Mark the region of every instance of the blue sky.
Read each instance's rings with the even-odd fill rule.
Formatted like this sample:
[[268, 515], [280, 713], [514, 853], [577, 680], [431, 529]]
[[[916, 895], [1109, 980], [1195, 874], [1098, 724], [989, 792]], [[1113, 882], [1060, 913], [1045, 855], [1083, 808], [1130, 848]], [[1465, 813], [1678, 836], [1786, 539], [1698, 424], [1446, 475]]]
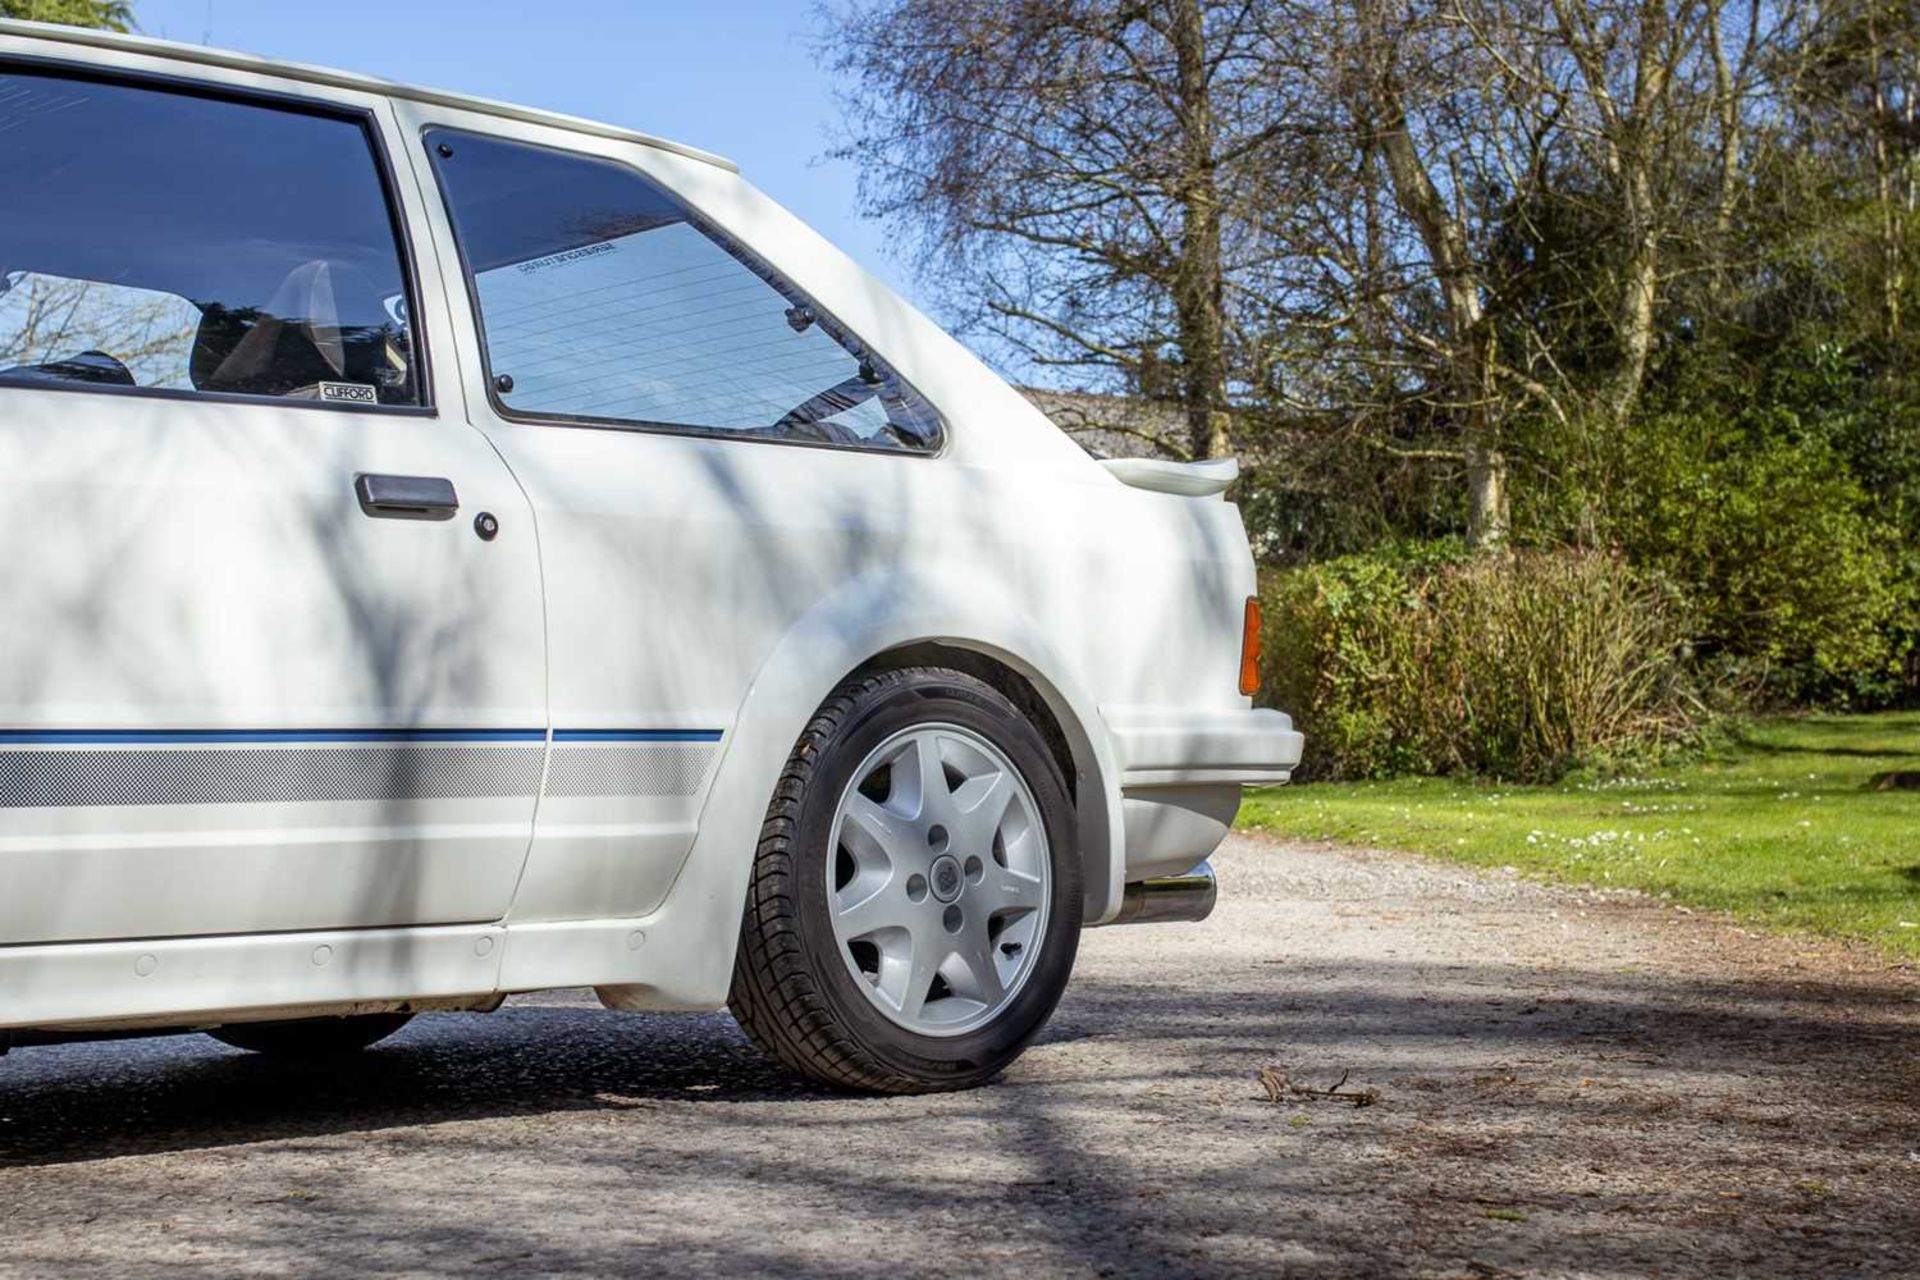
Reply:
[[737, 161], [749, 178], [915, 301], [920, 301], [904, 261], [888, 254], [882, 228], [857, 216], [854, 166], [823, 159], [837, 115], [831, 78], [814, 57], [809, 38], [816, 24], [811, 0], [708, 0], [693, 4], [632, 0], [404, 0], [134, 0], [143, 34], [330, 66], [513, 101], [625, 125], [721, 153]]

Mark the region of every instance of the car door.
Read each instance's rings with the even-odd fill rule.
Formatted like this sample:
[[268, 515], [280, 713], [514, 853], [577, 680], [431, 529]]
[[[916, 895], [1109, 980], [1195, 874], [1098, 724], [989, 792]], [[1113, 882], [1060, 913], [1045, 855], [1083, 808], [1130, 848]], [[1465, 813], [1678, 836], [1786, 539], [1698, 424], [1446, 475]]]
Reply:
[[551, 664], [552, 759], [527, 872], [510, 921], [639, 917], [661, 902], [686, 856], [720, 745], [762, 663], [801, 613], [894, 554], [942, 428], [917, 392], [746, 243], [695, 211], [673, 184], [738, 183], [730, 172], [665, 150], [427, 105], [398, 103], [425, 184], [436, 184], [444, 202], [432, 215], [443, 262], [465, 267], [472, 311], [469, 410], [526, 487], [540, 526]]
[[526, 500], [490, 444], [464, 420], [457, 379], [436, 399], [431, 360], [452, 361], [438, 271], [413, 269], [411, 217], [387, 162], [393, 115], [383, 99], [347, 94], [321, 102], [48, 64], [0, 61], [0, 164], [8, 190], [0, 209], [0, 858], [0, 944], [489, 921], [503, 915], [524, 862], [545, 754], [544, 657], [538, 559]]

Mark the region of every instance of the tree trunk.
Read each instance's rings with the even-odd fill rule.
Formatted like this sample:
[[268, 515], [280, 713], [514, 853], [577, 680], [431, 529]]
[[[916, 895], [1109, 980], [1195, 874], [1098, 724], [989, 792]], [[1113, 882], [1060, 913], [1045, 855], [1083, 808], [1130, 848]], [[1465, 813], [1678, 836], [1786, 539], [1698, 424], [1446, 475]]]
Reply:
[[1615, 323], [1620, 363], [1610, 390], [1609, 407], [1616, 424], [1623, 423], [1638, 402], [1653, 341], [1660, 243], [1653, 167], [1662, 110], [1672, 72], [1668, 0], [1645, 0], [1641, 6], [1631, 112], [1625, 120], [1615, 116], [1609, 131], [1621, 193], [1625, 245]]
[[1173, 0], [1169, 34], [1175, 57], [1181, 152], [1178, 197], [1185, 216], [1174, 283], [1177, 325], [1181, 341], [1184, 373], [1183, 398], [1187, 415], [1190, 451], [1196, 459], [1226, 456], [1232, 449], [1225, 403], [1224, 297], [1219, 200], [1216, 182], [1215, 136], [1204, 16], [1199, 0]]
[[1658, 286], [1659, 245], [1651, 181], [1643, 162], [1628, 163], [1623, 178], [1625, 190], [1626, 250], [1615, 320], [1620, 363], [1610, 388], [1609, 407], [1616, 425], [1624, 422], [1634, 409], [1644, 380], [1654, 334], [1655, 298]]
[[[1733, 245], [1733, 222], [1740, 189], [1743, 154], [1743, 134], [1740, 99], [1745, 74], [1736, 78], [1727, 55], [1723, 30], [1724, 0], [1712, 0], [1707, 15], [1707, 33], [1714, 72], [1715, 94], [1719, 131], [1719, 187], [1715, 203], [1712, 254], [1712, 293], [1716, 308], [1724, 313], [1731, 295], [1729, 268]], [[1750, 12], [1749, 36], [1758, 24], [1757, 12]]]
[[1895, 196], [1894, 161], [1887, 135], [1894, 124], [1887, 102], [1884, 78], [1884, 58], [1879, 25], [1874, 8], [1870, 5], [1867, 10], [1866, 28], [1869, 42], [1871, 83], [1873, 103], [1873, 154], [1881, 222], [1882, 257], [1882, 316], [1886, 337], [1897, 340], [1901, 329], [1901, 297], [1904, 287], [1904, 227], [1901, 208]]
[[1638, 402], [1653, 342], [1661, 231], [1655, 169], [1662, 142], [1681, 126], [1670, 118], [1668, 95], [1677, 65], [1685, 53], [1674, 43], [1670, 0], [1641, 0], [1633, 40], [1634, 69], [1630, 96], [1623, 107], [1609, 82], [1609, 57], [1618, 33], [1597, 31], [1584, 6], [1569, 0], [1551, 0], [1560, 36], [1571, 54], [1594, 106], [1604, 163], [1619, 192], [1620, 272], [1611, 320], [1619, 361], [1604, 393], [1606, 408], [1616, 426], [1624, 422]]
[[1508, 534], [1507, 463], [1498, 446], [1498, 424], [1492, 413], [1495, 402], [1491, 337], [1483, 316], [1479, 276], [1472, 258], [1466, 229], [1447, 205], [1426, 168], [1411, 137], [1401, 101], [1390, 80], [1374, 85], [1376, 108], [1384, 117], [1377, 137], [1398, 204], [1415, 225], [1430, 256], [1441, 287], [1448, 328], [1448, 359], [1467, 475], [1468, 542], [1478, 553], [1495, 554], [1504, 548]]
[[1484, 439], [1469, 439], [1466, 449], [1466, 465], [1469, 503], [1468, 544], [1477, 553], [1495, 554], [1505, 549], [1509, 532], [1509, 512], [1507, 494], [1507, 463], [1501, 452]]

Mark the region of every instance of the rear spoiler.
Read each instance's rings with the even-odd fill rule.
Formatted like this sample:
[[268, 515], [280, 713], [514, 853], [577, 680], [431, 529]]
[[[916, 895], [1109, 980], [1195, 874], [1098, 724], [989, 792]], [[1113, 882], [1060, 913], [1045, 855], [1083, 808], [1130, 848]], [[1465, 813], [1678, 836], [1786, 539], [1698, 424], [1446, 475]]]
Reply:
[[1100, 464], [1122, 482], [1134, 488], [1189, 497], [1209, 497], [1221, 495], [1239, 476], [1238, 459], [1230, 458], [1184, 463], [1157, 459], [1121, 458], [1104, 460]]

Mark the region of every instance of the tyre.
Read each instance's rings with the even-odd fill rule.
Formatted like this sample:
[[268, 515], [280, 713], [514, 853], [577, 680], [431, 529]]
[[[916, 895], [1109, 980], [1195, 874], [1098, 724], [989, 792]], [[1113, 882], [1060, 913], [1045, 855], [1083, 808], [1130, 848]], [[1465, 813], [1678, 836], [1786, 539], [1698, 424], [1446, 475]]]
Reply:
[[1074, 810], [1059, 766], [1041, 735], [1006, 697], [979, 679], [947, 669], [910, 668], [855, 677], [835, 691], [810, 722], [789, 760], [766, 816], [748, 893], [728, 1007], [753, 1041], [781, 1063], [824, 1084], [870, 1091], [915, 1094], [982, 1084], [1014, 1060], [1049, 1018], [1071, 974], [1084, 898]]
[[344, 1017], [329, 1017], [271, 1022], [236, 1023], [207, 1032], [212, 1038], [236, 1048], [276, 1057], [330, 1057], [358, 1052], [396, 1033], [412, 1019], [409, 1014], [370, 1014]]

